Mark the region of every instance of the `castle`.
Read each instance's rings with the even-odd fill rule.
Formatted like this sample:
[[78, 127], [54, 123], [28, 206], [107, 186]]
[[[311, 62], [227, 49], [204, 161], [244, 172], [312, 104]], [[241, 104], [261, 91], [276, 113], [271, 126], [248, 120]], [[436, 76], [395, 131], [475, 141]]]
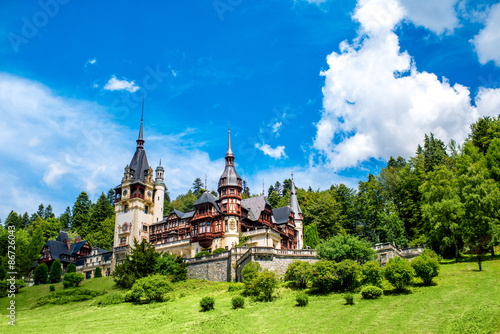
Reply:
[[242, 180], [235, 168], [235, 157], [231, 147], [231, 134], [228, 128], [228, 147], [225, 157], [225, 168], [218, 182], [218, 198], [207, 191], [194, 203], [194, 211], [184, 212], [175, 209], [169, 213], [163, 213], [165, 185], [164, 180], [164, 169], [161, 165], [157, 166], [153, 180], [153, 170], [149, 165], [144, 147], [143, 128], [143, 116], [141, 122], [136, 150], [130, 164], [126, 166], [121, 184], [115, 187], [115, 211], [116, 215], [112, 267], [124, 259], [134, 243], [134, 239], [138, 241], [145, 239], [156, 247], [157, 252], [167, 252], [188, 258], [192, 258], [201, 251], [211, 252], [220, 247], [229, 251], [239, 244], [241, 235], [247, 239], [246, 244], [251, 247], [264, 247], [279, 250], [300, 250], [303, 246], [303, 216], [297, 199], [297, 195], [292, 175], [290, 206], [273, 209], [264, 195], [242, 199]]

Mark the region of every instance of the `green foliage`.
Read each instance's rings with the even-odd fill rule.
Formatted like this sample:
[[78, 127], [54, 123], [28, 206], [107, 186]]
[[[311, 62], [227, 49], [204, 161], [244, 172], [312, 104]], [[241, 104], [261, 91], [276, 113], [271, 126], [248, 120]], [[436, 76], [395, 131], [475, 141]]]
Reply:
[[64, 288], [74, 287], [78, 287], [81, 282], [85, 279], [84, 275], [81, 273], [70, 272], [66, 272], [63, 279], [63, 284]]
[[338, 235], [320, 244], [317, 248], [318, 258], [339, 262], [348, 259], [362, 263], [372, 260], [376, 258], [376, 252], [371, 248], [371, 244], [354, 236], [348, 235]]
[[300, 293], [296, 295], [296, 306], [303, 307], [307, 306], [309, 302], [309, 300], [307, 294], [303, 293]]
[[89, 198], [87, 193], [84, 191], [79, 194], [76, 200], [73, 207], [72, 212], [73, 213], [72, 220], [71, 231], [79, 233], [82, 237], [86, 237], [87, 233], [89, 230], [88, 228], [90, 219], [91, 209], [91, 202]]
[[116, 292], [111, 292], [106, 294], [100, 298], [95, 301], [94, 305], [101, 307], [103, 306], [120, 304], [124, 302], [125, 301], [124, 294], [120, 292], [114, 291]]
[[309, 262], [297, 260], [289, 265], [285, 274], [285, 281], [292, 281], [294, 286], [299, 289], [306, 289], [307, 285], [311, 278], [312, 272], [312, 266]]
[[383, 280], [383, 271], [381, 267], [380, 268], [380, 263], [376, 261], [367, 261], [362, 267], [362, 283], [365, 285], [372, 285], [374, 286], [381, 287]]
[[5, 278], [7, 274], [7, 272], [4, 266], [0, 263], [0, 281], [5, 279]]
[[327, 260], [321, 260], [314, 263], [313, 268], [312, 279], [311, 277], [312, 288], [319, 293], [329, 293], [335, 291], [336, 279], [336, 273], [335, 262]]
[[[10, 293], [15, 292], [13, 293], [18, 293], [19, 289], [26, 287], [24, 280], [20, 279], [15, 279], [14, 281], [10, 280], [6, 280], [0, 281], [0, 298], [6, 296]], [[12, 286], [12, 282], [14, 283]]]
[[208, 256], [212, 254], [209, 251], [205, 250], [202, 251], [198, 252], [195, 256], [195, 258], [198, 258], [204, 256]]
[[327, 239], [339, 234], [342, 234], [347, 232], [341, 224], [340, 218], [342, 214], [342, 205], [336, 201], [335, 197], [328, 190], [317, 194], [308, 204], [303, 210], [304, 220], [304, 225], [316, 225], [319, 237], [322, 239]]
[[304, 228], [304, 244], [312, 248], [313, 249], [315, 249], [320, 242], [319, 235], [318, 236], [317, 226], [314, 224], [310, 225], [306, 225]]
[[72, 263], [71, 263], [69, 264], [68, 264], [67, 268], [66, 273], [76, 273], [76, 265]]
[[116, 266], [114, 272], [112, 274], [116, 284], [124, 288], [130, 288], [134, 283], [136, 279], [142, 278], [154, 273], [156, 264], [160, 254], [156, 252], [155, 247], [150, 244], [143, 238], [140, 244], [134, 238], [134, 246], [123, 262]]
[[244, 308], [244, 303], [245, 301], [243, 297], [241, 296], [236, 296], [232, 298], [232, 305], [233, 309]]
[[409, 286], [413, 283], [413, 279], [415, 275], [415, 273], [409, 261], [406, 260], [400, 257], [390, 258], [384, 269], [384, 275], [387, 280], [399, 291], [405, 290]]
[[382, 296], [383, 294], [383, 290], [380, 288], [376, 286], [369, 285], [362, 288], [361, 293], [363, 299], [376, 299]]
[[261, 265], [257, 262], [252, 261], [245, 265], [245, 267], [243, 268], [241, 273], [243, 277], [243, 282], [246, 284], [252, 281], [256, 276], [258, 272], [262, 271], [262, 269]]
[[354, 294], [350, 293], [345, 293], [343, 296], [343, 297], [345, 301], [345, 305], [352, 305], [356, 304], [354, 302]]
[[361, 266], [357, 263], [351, 260], [344, 260], [335, 264], [336, 277], [335, 288], [336, 291], [351, 291], [358, 287], [361, 274]]
[[245, 286], [244, 283], [238, 282], [234, 283], [229, 283], [228, 290], [228, 292], [238, 291], [243, 290]]
[[437, 255], [431, 250], [425, 250], [423, 254], [411, 260], [411, 265], [415, 272], [416, 276], [421, 278], [425, 285], [431, 285], [433, 278], [438, 276], [440, 267], [439, 261]]
[[54, 285], [50, 285], [49, 288], [49, 289], [51, 292], [55, 291], [55, 286]]
[[129, 302], [140, 303], [149, 303], [153, 301], [157, 301], [159, 302], [163, 301], [168, 300], [167, 294], [173, 290], [173, 286], [169, 279], [165, 276], [159, 274], [155, 274], [150, 276], [141, 278], [136, 281], [132, 287], [132, 289], [125, 294], [125, 301]]
[[49, 278], [50, 283], [59, 283], [61, 280], [62, 270], [62, 266], [60, 260], [56, 260], [52, 263], [50, 271]]
[[266, 270], [256, 273], [255, 277], [249, 282], [244, 284], [246, 285], [245, 291], [250, 295], [254, 296], [256, 300], [267, 302], [272, 301], [274, 292], [278, 285], [278, 280], [275, 273], [271, 271]]
[[46, 284], [48, 279], [47, 274], [48, 276], [48, 268], [46, 264], [44, 262], [36, 267], [34, 274], [34, 280], [36, 285], [41, 284]]
[[99, 296], [103, 295], [107, 292], [103, 290], [91, 290], [82, 288], [80, 289], [73, 289], [56, 292], [40, 298], [36, 302], [37, 306], [49, 305], [47, 304], [59, 305], [66, 304], [72, 302], [79, 302], [89, 300]]
[[224, 248], [219, 248], [215, 249], [212, 253], [214, 255], [220, 254], [221, 253], [227, 250]]
[[154, 268], [155, 273], [158, 273], [168, 277], [172, 282], [182, 281], [187, 279], [187, 273], [186, 264], [181, 256], [177, 256], [173, 254], [164, 254], [159, 258], [158, 258], [157, 262]]
[[102, 277], [102, 271], [100, 267], [98, 267], [95, 269], [94, 278], [98, 278]]
[[206, 312], [214, 309], [214, 307], [215, 301], [213, 297], [208, 296], [201, 298], [200, 304], [201, 310], [202, 312]]

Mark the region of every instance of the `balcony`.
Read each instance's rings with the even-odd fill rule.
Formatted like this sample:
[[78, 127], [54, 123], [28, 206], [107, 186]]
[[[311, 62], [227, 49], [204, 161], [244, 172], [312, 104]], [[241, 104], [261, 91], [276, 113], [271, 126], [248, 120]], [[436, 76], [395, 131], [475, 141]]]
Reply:
[[144, 195], [143, 195], [136, 193], [137, 194], [133, 194], [129, 197], [132, 199], [133, 198], [137, 198], [144, 199]]

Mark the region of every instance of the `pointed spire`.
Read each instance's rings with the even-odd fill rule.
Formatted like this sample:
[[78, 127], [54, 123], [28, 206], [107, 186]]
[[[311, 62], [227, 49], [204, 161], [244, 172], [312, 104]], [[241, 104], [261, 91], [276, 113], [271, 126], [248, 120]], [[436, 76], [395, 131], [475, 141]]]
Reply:
[[228, 149], [226, 155], [226, 157], [234, 157], [234, 155], [232, 151], [231, 144], [230, 126], [228, 123]]
[[297, 194], [293, 178], [293, 171], [292, 169], [291, 178], [291, 184], [290, 203], [290, 207], [295, 214], [301, 214], [302, 212], [299, 205], [298, 201]]
[[140, 128], [139, 137], [137, 141], [137, 146], [138, 150], [140, 148], [141, 150], [144, 146], [144, 142], [145, 142], [143, 138], [143, 122], [144, 104], [144, 93], [143, 95], [142, 109], [141, 118], [141, 123]]

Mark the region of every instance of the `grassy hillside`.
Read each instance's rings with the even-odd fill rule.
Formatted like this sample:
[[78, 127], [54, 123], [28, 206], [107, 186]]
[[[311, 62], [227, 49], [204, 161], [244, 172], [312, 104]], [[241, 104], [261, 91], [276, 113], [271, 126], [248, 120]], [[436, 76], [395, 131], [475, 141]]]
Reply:
[[[6, 309], [9, 300], [5, 298], [0, 299], [1, 318], [0, 333], [158, 333], [162, 332], [175, 333], [363, 333], [500, 333], [500, 259], [492, 261], [486, 261], [482, 272], [477, 271], [477, 264], [472, 262], [443, 265], [435, 286], [427, 287], [415, 286], [410, 294], [394, 295], [389, 293], [378, 300], [366, 301], [356, 294], [354, 306], [345, 306], [342, 295], [310, 296], [308, 307], [300, 308], [295, 306], [295, 291], [285, 288], [279, 289], [279, 298], [270, 303], [253, 302], [246, 297], [244, 309], [236, 310], [231, 309], [231, 299], [239, 292], [227, 292], [228, 284], [193, 280], [177, 284], [171, 301], [147, 305], [120, 304], [101, 307], [95, 306], [97, 300], [106, 296], [101, 296], [91, 300], [60, 305], [36, 306], [36, 299], [50, 294], [48, 285], [25, 288], [17, 295], [17, 324], [15, 328], [7, 325]], [[116, 291], [111, 278], [100, 278], [83, 282], [82, 287], [90, 289], [104, 289], [110, 292]], [[215, 310], [205, 313], [199, 311], [199, 300], [208, 295], [215, 297]], [[56, 284], [56, 292], [62, 290], [62, 284]]]

